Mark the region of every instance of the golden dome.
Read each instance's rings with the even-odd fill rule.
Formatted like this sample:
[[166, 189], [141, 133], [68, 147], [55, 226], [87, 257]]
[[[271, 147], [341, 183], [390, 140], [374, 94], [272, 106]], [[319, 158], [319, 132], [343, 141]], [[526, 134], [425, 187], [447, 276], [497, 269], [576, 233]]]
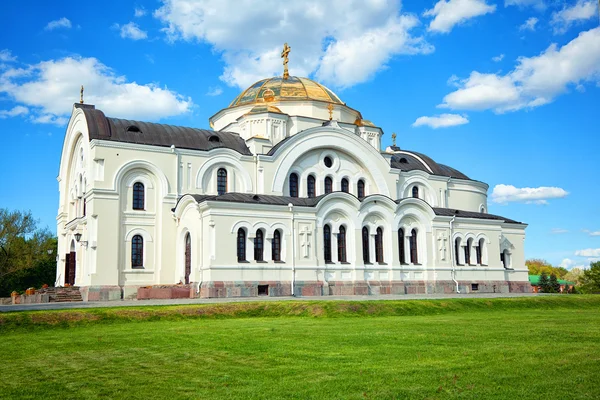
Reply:
[[262, 104], [272, 101], [292, 101], [313, 100], [336, 104], [345, 105], [336, 94], [326, 87], [310, 79], [301, 77], [289, 76], [286, 80], [281, 77], [268, 78], [259, 81], [252, 85], [231, 102], [229, 107], [233, 107], [252, 104]]

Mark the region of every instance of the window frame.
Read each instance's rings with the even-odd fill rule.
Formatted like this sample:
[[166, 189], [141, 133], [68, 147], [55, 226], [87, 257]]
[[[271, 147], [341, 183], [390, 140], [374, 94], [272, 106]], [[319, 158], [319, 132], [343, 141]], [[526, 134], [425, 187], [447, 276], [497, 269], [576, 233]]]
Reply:
[[410, 252], [411, 264], [415, 265], [419, 265], [418, 254], [418, 232], [416, 229], [412, 229], [410, 240], [409, 238]]
[[228, 191], [228, 174], [226, 168], [221, 167], [217, 171], [217, 195], [223, 195], [227, 193]]
[[384, 264], [384, 258], [383, 237], [383, 229], [379, 226], [376, 230], [375, 241], [375, 248], [376, 262], [379, 264]]
[[309, 175], [307, 178], [307, 196], [308, 198], [312, 198], [316, 197], [316, 179], [313, 175]]
[[331, 228], [329, 224], [325, 224], [323, 228], [323, 251], [324, 259], [325, 263], [332, 263], [331, 234]]
[[247, 262], [246, 251], [246, 232], [244, 228], [239, 228], [237, 234], [236, 239], [237, 257], [237, 261], [240, 262]]
[[264, 233], [262, 229], [258, 229], [255, 236], [254, 241], [254, 261], [259, 262], [264, 262]]
[[333, 181], [331, 177], [327, 176], [324, 180], [324, 193], [327, 194], [332, 193], [333, 191]]
[[133, 210], [141, 211], [145, 211], [145, 185], [141, 182], [138, 181], [133, 184], [133, 188], [132, 207]]
[[419, 187], [416, 185], [415, 184], [412, 188], [412, 197], [415, 198], [420, 198], [419, 195]]
[[343, 178], [341, 181], [341, 191], [347, 193], [349, 193], [349, 181], [347, 178]]
[[339, 227], [338, 240], [337, 238], [338, 256], [338, 262], [342, 263], [346, 263], [347, 261], [346, 239], [347, 239], [346, 233], [346, 229], [343, 225]]
[[131, 269], [144, 269], [144, 240], [141, 234], [137, 234], [132, 237], [131, 244]]
[[399, 227], [398, 232], [398, 238], [399, 256], [399, 260], [401, 264], [402, 265], [406, 265], [406, 259], [405, 255], [406, 251], [405, 246], [405, 238], [404, 229]]
[[369, 231], [368, 227], [364, 226], [362, 229], [361, 233], [362, 239], [362, 243], [363, 263], [366, 264], [370, 264], [370, 250], [369, 235]]
[[362, 198], [365, 197], [365, 183], [363, 179], [360, 179], [357, 183], [357, 196], [358, 198]]
[[291, 173], [289, 177], [289, 193], [290, 197], [297, 198], [299, 197], [299, 185], [298, 187], [299, 178], [297, 173]]
[[281, 234], [279, 229], [277, 229], [273, 232], [273, 236], [271, 244], [272, 256], [272, 261], [277, 262], [281, 262]]

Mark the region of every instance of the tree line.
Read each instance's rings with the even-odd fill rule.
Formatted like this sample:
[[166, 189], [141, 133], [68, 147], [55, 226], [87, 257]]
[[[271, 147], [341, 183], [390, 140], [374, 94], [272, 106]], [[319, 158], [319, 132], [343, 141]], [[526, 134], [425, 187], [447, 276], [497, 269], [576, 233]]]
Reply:
[[556, 267], [551, 265], [548, 261], [541, 259], [531, 259], [526, 261], [527, 266], [529, 271], [529, 275], [540, 275], [540, 281], [539, 285], [542, 292], [549, 293], [556, 293], [560, 292], [560, 286], [559, 279], [574, 283], [574, 287], [570, 291], [576, 293], [600, 293], [600, 261], [590, 262], [590, 268], [585, 269], [575, 268], [568, 270], [562, 267]]

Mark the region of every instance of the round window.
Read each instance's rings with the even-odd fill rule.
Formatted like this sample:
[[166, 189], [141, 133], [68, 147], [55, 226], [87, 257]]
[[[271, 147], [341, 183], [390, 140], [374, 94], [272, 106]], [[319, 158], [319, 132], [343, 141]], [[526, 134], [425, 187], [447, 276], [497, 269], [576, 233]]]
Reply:
[[327, 168], [330, 168], [331, 167], [333, 163], [331, 158], [328, 156], [324, 158], [324, 163]]

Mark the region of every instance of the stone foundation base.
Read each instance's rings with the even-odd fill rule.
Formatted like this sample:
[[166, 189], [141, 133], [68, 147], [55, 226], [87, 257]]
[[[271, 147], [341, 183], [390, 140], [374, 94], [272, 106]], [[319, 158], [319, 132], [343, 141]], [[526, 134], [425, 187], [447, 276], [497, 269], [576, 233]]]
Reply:
[[291, 296], [291, 282], [281, 281], [211, 281], [202, 283], [200, 289], [200, 298], [217, 298], [240, 297], [250, 297], [265, 296], [274, 297]]
[[[120, 287], [116, 286], [101, 286], [81, 287], [80, 290], [84, 301], [109, 301], [127, 299], [140, 299], [208, 298], [253, 297], [263, 296], [274, 297], [292, 296], [291, 282], [287, 281], [210, 281], [201, 283], [199, 293], [195, 293], [198, 283], [192, 283], [188, 285], [172, 285], [143, 287], [133, 286]], [[319, 281], [295, 281], [293, 296], [297, 297], [342, 296], [445, 294], [456, 294], [456, 283], [452, 281], [333, 281], [326, 282]], [[458, 287], [461, 294], [473, 293], [533, 293], [532, 287], [529, 282], [490, 281], [458, 281]]]

